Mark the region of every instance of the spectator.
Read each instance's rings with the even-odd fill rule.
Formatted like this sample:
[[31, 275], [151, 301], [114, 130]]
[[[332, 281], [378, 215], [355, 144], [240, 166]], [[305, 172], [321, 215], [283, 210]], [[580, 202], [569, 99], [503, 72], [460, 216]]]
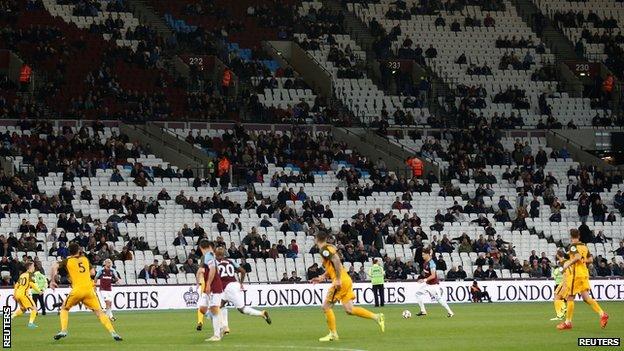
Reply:
[[290, 280], [287, 273], [285, 272], [284, 271], [282, 279], [281, 278], [280, 282], [290, 282]]
[[472, 302], [483, 302], [484, 299], [488, 301], [489, 303], [493, 303], [488, 292], [484, 290], [481, 289], [478, 285], [477, 280], [474, 280], [473, 283], [470, 288], [471, 293], [472, 297]]
[[181, 231], [180, 231], [175, 239], [174, 238], [173, 245], [176, 246], [184, 246], [188, 245], [188, 244], [185, 237], [184, 236]]
[[194, 262], [193, 258], [189, 257], [183, 265], [182, 264], [181, 270], [186, 273], [196, 274], [198, 270], [198, 266], [197, 263]]
[[319, 267], [317, 263], [312, 264], [308, 269], [306, 275], [307, 280], [311, 280], [323, 274], [324, 273], [322, 269]]

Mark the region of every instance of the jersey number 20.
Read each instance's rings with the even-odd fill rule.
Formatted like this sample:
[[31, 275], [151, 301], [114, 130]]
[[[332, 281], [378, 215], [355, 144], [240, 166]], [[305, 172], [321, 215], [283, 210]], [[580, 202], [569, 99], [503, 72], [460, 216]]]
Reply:
[[235, 275], [235, 271], [234, 266], [230, 265], [225, 265], [227, 266], [221, 265], [219, 265], [218, 268], [219, 268], [219, 272], [221, 277], [234, 277]]

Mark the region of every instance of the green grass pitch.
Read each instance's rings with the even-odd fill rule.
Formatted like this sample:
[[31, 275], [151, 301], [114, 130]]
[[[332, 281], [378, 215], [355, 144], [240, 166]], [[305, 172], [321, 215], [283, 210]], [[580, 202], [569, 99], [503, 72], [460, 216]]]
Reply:
[[598, 318], [585, 303], [577, 302], [573, 331], [562, 332], [555, 329], [556, 322], [548, 321], [553, 315], [552, 303], [522, 303], [462, 304], [450, 305], [457, 315], [449, 320], [440, 305], [428, 305], [428, 316], [402, 319], [401, 310], [408, 309], [415, 315], [419, 307], [412, 305], [395, 305], [373, 310], [386, 314], [386, 332], [382, 334], [374, 322], [345, 315], [339, 305], [335, 307], [340, 341], [329, 343], [320, 343], [316, 340], [327, 333], [324, 316], [319, 307], [285, 308], [270, 309], [273, 324], [269, 326], [260, 318], [246, 316], [230, 311], [231, 334], [218, 343], [204, 342], [211, 332], [210, 323], [201, 333], [195, 330], [196, 315], [194, 310], [123, 312], [117, 312], [116, 328], [125, 341], [114, 342], [92, 313], [70, 313], [69, 337], [56, 342], [51, 338], [59, 329], [59, 320], [56, 313], [38, 317], [36, 330], [26, 329], [27, 317], [23, 316], [12, 321], [12, 348], [16, 350], [193, 350], [337, 350], [342, 351], [367, 350], [577, 350], [577, 337], [624, 337], [624, 302], [605, 302], [601, 304], [611, 317], [608, 327], [604, 330], [599, 327]]

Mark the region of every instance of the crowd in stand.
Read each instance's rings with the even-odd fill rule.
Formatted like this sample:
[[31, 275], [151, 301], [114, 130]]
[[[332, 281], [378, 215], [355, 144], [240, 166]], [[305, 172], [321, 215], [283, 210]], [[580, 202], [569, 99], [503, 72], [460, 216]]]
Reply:
[[[44, 176], [51, 172], [63, 173], [63, 181], [72, 182], [77, 177], [93, 177], [97, 169], [108, 169], [113, 168], [120, 162], [124, 162], [127, 157], [135, 158], [149, 151], [135, 142], [130, 149], [126, 145], [129, 141], [126, 135], [113, 135], [104, 142], [96, 135], [91, 135], [86, 127], [75, 131], [68, 127], [61, 128], [58, 133], [54, 132], [50, 123], [45, 121], [34, 124], [25, 121], [22, 125], [22, 130], [30, 130], [30, 135], [22, 134], [22, 135], [6, 133], [0, 136], [4, 143], [0, 147], [0, 154], [7, 156], [12, 155], [22, 155], [24, 163], [30, 165], [37, 176]], [[96, 120], [93, 124], [95, 134], [104, 127]]]
[[[624, 76], [620, 73], [624, 71], [624, 61], [623, 57], [624, 51], [621, 46], [624, 42], [624, 37], [620, 29], [616, 32], [620, 25], [617, 20], [611, 15], [602, 17], [590, 10], [586, 15], [581, 11], [568, 10], [567, 12], [556, 11], [553, 16], [553, 20], [558, 27], [565, 28], [582, 28], [581, 36], [576, 43], [575, 48], [577, 55], [581, 56], [585, 56], [585, 43], [594, 44], [604, 44], [604, 52], [607, 56], [605, 63], [621, 80]], [[601, 30], [589, 30], [592, 28]]]
[[[277, 133], [265, 131], [254, 133], [246, 131], [242, 125], [236, 124], [232, 132], [227, 132], [220, 138], [217, 152], [225, 156], [237, 167], [242, 169], [246, 172], [242, 175], [249, 183], [268, 181], [268, 164], [274, 164], [279, 167], [284, 167], [291, 164], [301, 168], [297, 179], [290, 179], [295, 175], [271, 175], [271, 184], [276, 187], [283, 183], [291, 180], [300, 181], [302, 176], [307, 182], [313, 182], [312, 172], [330, 170], [333, 164], [339, 161], [346, 161], [360, 168], [373, 168], [369, 162], [355, 150], [348, 154], [346, 153], [347, 145], [334, 139], [333, 134], [323, 133], [318, 133], [314, 135], [310, 132], [297, 128], [293, 128], [290, 133]], [[186, 140], [190, 143], [202, 143], [206, 146], [215, 146], [214, 141], [200, 137], [189, 135]]]

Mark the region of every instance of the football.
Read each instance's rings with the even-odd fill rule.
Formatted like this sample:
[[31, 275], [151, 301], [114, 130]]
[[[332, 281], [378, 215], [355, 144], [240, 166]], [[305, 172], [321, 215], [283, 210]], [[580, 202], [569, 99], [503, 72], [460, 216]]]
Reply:
[[402, 313], [402, 317], [406, 319], [408, 319], [412, 317], [412, 315], [410, 311], [408, 310], [404, 310]]

